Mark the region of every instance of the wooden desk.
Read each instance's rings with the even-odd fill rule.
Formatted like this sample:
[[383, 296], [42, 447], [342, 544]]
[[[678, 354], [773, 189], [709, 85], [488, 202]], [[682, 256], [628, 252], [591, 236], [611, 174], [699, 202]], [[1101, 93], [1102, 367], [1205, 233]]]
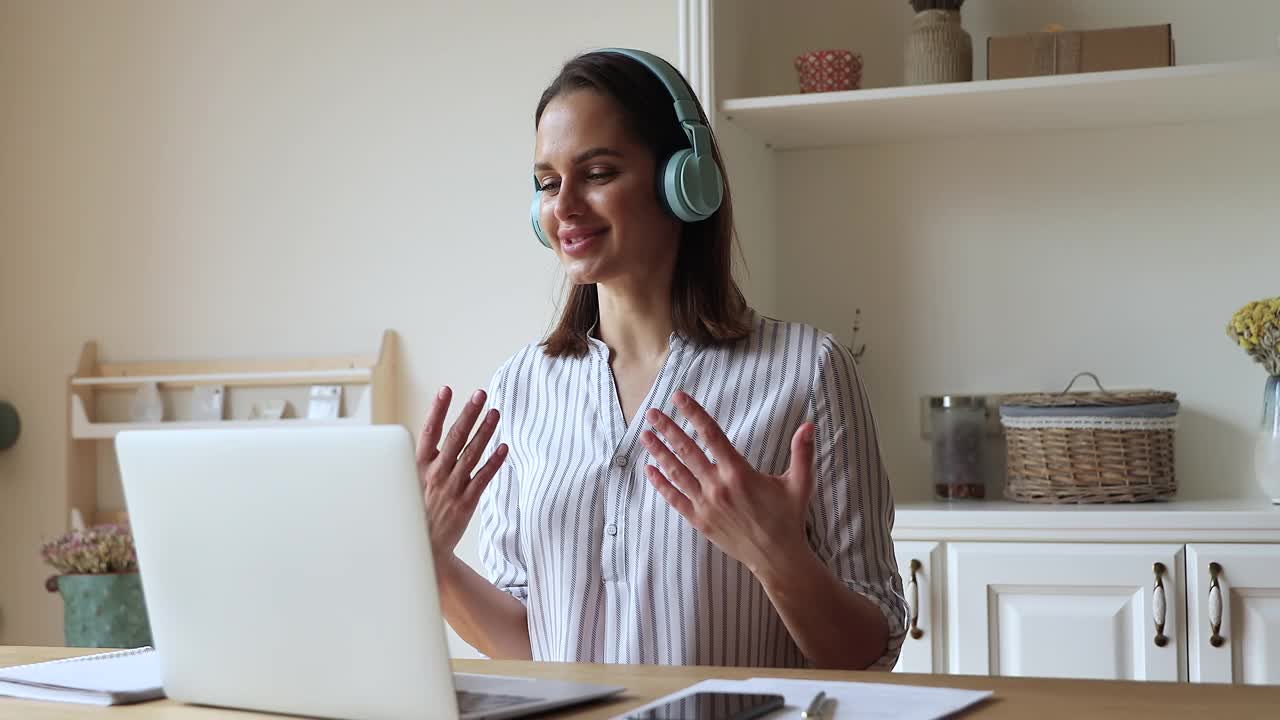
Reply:
[[[760, 675], [896, 683], [994, 690], [994, 699], [960, 716], [966, 720], [1010, 719], [1055, 720], [1157, 718], [1164, 720], [1262, 719], [1280, 717], [1280, 687], [1245, 686], [962, 676], [689, 667], [595, 665], [473, 660], [455, 660], [454, 667], [457, 671], [563, 679], [627, 686], [628, 691], [619, 699], [537, 717], [561, 720], [602, 720], [707, 678], [745, 678]], [[0, 698], [0, 719], [47, 720], [108, 719], [115, 720], [195, 720], [222, 717], [280, 720], [281, 716], [190, 706], [164, 701], [109, 708]], [[0, 667], [85, 654], [83, 649], [0, 647]]]

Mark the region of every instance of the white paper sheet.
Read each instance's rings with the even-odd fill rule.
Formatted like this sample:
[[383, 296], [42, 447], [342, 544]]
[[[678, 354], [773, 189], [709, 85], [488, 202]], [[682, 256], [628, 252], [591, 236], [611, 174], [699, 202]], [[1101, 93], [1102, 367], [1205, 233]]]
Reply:
[[672, 700], [698, 692], [772, 693], [784, 695], [787, 706], [766, 716], [767, 720], [797, 719], [818, 691], [835, 700], [832, 715], [823, 715], [823, 720], [840, 720], [848, 718], [883, 720], [936, 720], [969, 707], [991, 696], [991, 691], [981, 691], [892, 684], [768, 678], [753, 678], [745, 681], [725, 680], [709, 680], [701, 682], [649, 704], [615, 717], [619, 720], [636, 716], [643, 717], [643, 712]]

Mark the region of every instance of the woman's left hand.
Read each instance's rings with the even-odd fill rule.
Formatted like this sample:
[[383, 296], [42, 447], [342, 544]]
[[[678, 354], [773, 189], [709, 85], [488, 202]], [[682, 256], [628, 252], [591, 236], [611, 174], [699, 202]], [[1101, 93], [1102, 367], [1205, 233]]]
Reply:
[[733, 446], [711, 415], [687, 394], [679, 391], [674, 398], [675, 405], [689, 420], [714, 460], [669, 417], [657, 409], [648, 409], [646, 418], [656, 431], [644, 431], [641, 441], [662, 467], [647, 466], [646, 470], [649, 481], [670, 505], [724, 552], [745, 565], [756, 575], [772, 571], [807, 548], [804, 532], [809, 503], [814, 489], [813, 423], [804, 423], [792, 437], [790, 465], [782, 475], [770, 475], [757, 471]]

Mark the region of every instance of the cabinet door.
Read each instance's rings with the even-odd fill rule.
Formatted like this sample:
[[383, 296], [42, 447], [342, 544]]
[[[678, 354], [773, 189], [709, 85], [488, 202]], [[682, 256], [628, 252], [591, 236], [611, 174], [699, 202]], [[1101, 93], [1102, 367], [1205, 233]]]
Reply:
[[940, 543], [901, 541], [895, 543], [895, 552], [909, 609], [909, 620], [914, 619], [908, 630], [895, 671], [913, 673], [943, 673], [943, 625], [941, 621], [943, 580], [942, 549]]
[[949, 671], [954, 673], [1014, 676], [1178, 681], [1185, 678], [1185, 646], [1181, 632], [1184, 603], [1182, 576], [1183, 546], [1167, 544], [1037, 543], [948, 543], [946, 564]]
[[1280, 546], [1256, 544], [1209, 544], [1188, 544], [1187, 554], [1190, 680], [1198, 682], [1280, 684]]

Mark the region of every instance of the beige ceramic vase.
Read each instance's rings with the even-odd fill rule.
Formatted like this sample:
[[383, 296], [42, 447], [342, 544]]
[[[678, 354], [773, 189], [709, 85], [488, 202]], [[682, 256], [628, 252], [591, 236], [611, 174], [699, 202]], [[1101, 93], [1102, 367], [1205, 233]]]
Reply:
[[912, 85], [971, 81], [973, 73], [973, 54], [971, 36], [962, 28], [959, 10], [925, 10], [916, 14], [906, 40], [904, 63], [905, 85]]

